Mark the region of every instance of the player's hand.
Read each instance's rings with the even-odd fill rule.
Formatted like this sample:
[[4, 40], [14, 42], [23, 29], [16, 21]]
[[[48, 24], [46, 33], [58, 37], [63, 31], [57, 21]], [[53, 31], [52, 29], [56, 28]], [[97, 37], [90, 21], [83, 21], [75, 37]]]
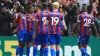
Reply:
[[35, 21], [34, 17], [31, 15], [29, 15], [29, 18], [33, 21]]
[[100, 40], [100, 38], [99, 34], [96, 34], [96, 35]]
[[74, 35], [74, 31], [73, 33], [72, 31], [70, 35], [73, 36]]
[[61, 35], [65, 34], [63, 33], [65, 32], [61, 31]]
[[17, 29], [14, 29], [12, 33], [16, 33], [17, 31]]
[[33, 34], [33, 38], [36, 38], [36, 34]]

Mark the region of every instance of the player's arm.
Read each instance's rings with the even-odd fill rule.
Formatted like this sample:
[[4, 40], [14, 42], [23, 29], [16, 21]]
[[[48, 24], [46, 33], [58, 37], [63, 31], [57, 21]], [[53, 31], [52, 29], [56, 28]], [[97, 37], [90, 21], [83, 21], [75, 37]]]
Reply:
[[38, 27], [38, 14], [36, 14], [36, 18], [34, 22], [34, 27], [33, 31], [34, 33], [33, 38], [37, 37], [36, 36], [36, 31]]
[[92, 19], [91, 26], [94, 30], [97, 37], [98, 36], [99, 37], [97, 29], [94, 23], [93, 16]]
[[62, 21], [61, 21], [63, 25], [64, 31], [68, 30], [67, 29], [66, 22], [65, 24], [64, 16], [62, 16]]

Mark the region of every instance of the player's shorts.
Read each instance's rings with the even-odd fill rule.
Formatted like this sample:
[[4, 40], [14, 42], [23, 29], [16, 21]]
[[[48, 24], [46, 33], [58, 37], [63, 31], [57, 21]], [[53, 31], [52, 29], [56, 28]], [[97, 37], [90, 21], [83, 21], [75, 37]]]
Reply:
[[34, 33], [30, 32], [28, 32], [27, 42], [32, 42], [33, 41], [33, 37], [32, 37]]
[[88, 44], [90, 36], [88, 35], [84, 36], [79, 36], [78, 41], [78, 45], [83, 44]]
[[59, 34], [50, 34], [49, 43], [53, 45], [60, 45], [61, 39], [61, 35]]
[[34, 42], [35, 44], [40, 45], [47, 45], [48, 43], [48, 36], [50, 35], [46, 34], [37, 34], [35, 39]]
[[26, 42], [27, 40], [28, 34], [27, 36], [27, 31], [20, 31], [18, 34], [18, 41], [21, 42]]

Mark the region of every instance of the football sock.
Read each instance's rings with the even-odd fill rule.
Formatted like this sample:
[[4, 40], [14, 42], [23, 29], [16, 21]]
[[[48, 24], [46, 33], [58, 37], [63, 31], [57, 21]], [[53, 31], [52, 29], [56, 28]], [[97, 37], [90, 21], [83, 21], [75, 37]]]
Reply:
[[43, 56], [44, 52], [44, 49], [42, 48], [40, 48], [40, 56]]
[[60, 56], [60, 51], [58, 50], [56, 50], [56, 56]]
[[27, 44], [27, 56], [29, 56], [30, 52], [30, 46], [28, 42]]
[[51, 56], [55, 56], [55, 50], [51, 48], [51, 50], [50, 53], [51, 51]]
[[36, 45], [33, 49], [33, 56], [37, 56], [37, 51], [38, 53], [37, 47]]
[[44, 56], [48, 56], [48, 47], [44, 49]]
[[20, 48], [19, 45], [16, 49], [16, 56], [18, 56], [18, 55], [20, 52]]
[[83, 54], [87, 56], [89, 56], [89, 55], [86, 50], [85, 48], [82, 48], [80, 49], [82, 53]]

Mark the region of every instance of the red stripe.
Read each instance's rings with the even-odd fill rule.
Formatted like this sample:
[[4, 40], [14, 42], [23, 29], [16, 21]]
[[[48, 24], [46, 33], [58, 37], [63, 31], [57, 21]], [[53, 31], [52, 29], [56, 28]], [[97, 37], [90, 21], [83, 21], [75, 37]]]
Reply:
[[[58, 24], [58, 34], [61, 34], [61, 31], [60, 24]], [[59, 22], [61, 22], [62, 16], [62, 14], [60, 14], [60, 17]]]
[[27, 30], [27, 26], [26, 17], [26, 15], [24, 20], [25, 24], [25, 30]]
[[48, 20], [50, 21], [49, 24], [49, 35], [51, 32], [51, 24], [50, 26], [51, 22], [51, 16], [50, 18], [51, 12], [49, 12], [48, 15]]
[[84, 35], [84, 15], [82, 13], [81, 17], [82, 15], [82, 22], [81, 26], [82, 30], [81, 34]]
[[40, 33], [40, 15], [41, 17], [40, 12], [38, 12], [38, 21], [39, 19], [38, 24], [38, 33]]
[[[47, 30], [49, 29], [46, 29], [46, 25], [43, 25], [43, 32], [45, 35], [46, 31]], [[44, 14], [44, 17], [48, 17], [46, 15], [46, 11]], [[47, 20], [47, 19], [46, 18], [46, 20]]]
[[[54, 22], [54, 29], [53, 27], [54, 34], [57, 34], [56, 30], [56, 26]], [[56, 15], [58, 14], [54, 14], [54, 17], [58, 16]], [[54, 13], [57, 13], [57, 11], [54, 11]]]

